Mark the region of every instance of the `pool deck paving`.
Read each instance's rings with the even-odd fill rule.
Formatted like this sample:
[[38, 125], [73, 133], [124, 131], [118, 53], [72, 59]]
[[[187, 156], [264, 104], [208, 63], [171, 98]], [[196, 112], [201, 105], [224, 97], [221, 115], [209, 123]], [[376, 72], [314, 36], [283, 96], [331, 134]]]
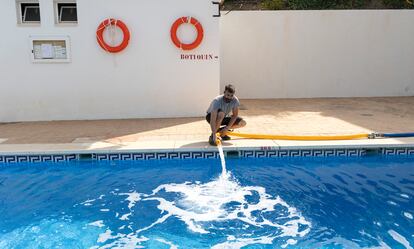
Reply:
[[[0, 123], [0, 154], [84, 153], [98, 153], [146, 151], [187, 151], [216, 150], [215, 146], [211, 146], [206, 142], [211, 131], [203, 116], [192, 118], [135, 119], [117, 120], [29, 122]], [[282, 135], [343, 135], [378, 132], [383, 133], [414, 132], [414, 97], [376, 97], [374, 98], [341, 98], [241, 100], [240, 114], [247, 122], [247, 126], [239, 131], [245, 133], [275, 134]], [[414, 147], [414, 138], [382, 139], [372, 139], [328, 141], [260, 140], [235, 138], [231, 140], [223, 142], [224, 150], [253, 149], [288, 149], [311, 148], [345, 148]]]

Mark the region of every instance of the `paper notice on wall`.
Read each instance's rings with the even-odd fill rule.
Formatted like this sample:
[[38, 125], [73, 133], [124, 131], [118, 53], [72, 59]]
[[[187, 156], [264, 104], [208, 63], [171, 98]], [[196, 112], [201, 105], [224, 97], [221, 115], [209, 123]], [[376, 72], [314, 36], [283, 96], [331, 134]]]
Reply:
[[36, 59], [40, 59], [42, 58], [41, 53], [41, 46], [39, 45], [34, 45], [33, 48], [34, 58]]
[[67, 52], [65, 47], [63, 47], [61, 48], [62, 56], [65, 58], [67, 58]]
[[41, 50], [42, 58], [45, 59], [50, 59], [54, 58], [54, 52], [53, 45], [51, 44], [41, 44]]
[[66, 52], [66, 48], [65, 48], [61, 46], [54, 46], [55, 59], [66, 59], [67, 57]]

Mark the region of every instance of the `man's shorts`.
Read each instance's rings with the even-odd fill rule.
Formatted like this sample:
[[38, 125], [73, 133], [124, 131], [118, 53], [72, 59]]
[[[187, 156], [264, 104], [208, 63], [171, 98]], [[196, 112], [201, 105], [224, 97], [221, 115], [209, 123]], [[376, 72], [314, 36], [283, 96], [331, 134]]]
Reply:
[[[225, 117], [222, 121], [221, 125], [227, 126], [229, 123], [231, 119], [231, 117]], [[234, 125], [238, 125], [243, 119], [241, 117], [237, 117], [236, 122], [235, 120]], [[211, 115], [211, 113], [208, 113], [206, 116], [206, 120], [209, 124], [210, 123]], [[218, 112], [222, 111], [219, 108]]]

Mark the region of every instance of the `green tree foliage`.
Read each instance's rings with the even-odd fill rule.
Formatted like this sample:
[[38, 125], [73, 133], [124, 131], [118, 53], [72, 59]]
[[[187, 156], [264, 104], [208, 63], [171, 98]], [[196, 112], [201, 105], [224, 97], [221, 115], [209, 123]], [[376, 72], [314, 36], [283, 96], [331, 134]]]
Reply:
[[387, 6], [389, 8], [401, 9], [404, 8], [413, 8], [413, 1], [407, 0], [382, 0], [385, 6]]
[[413, 2], [414, 0], [262, 0], [262, 8], [270, 10], [281, 10], [285, 9], [298, 10], [309, 10], [332, 9], [361, 9], [372, 8], [373, 3], [375, 3], [375, 6], [382, 6], [379, 8], [393, 9], [414, 8]]
[[281, 10], [286, 8], [285, 0], [266, 0], [262, 2], [263, 9], [264, 8], [270, 10]]
[[287, 0], [290, 9], [346, 9], [359, 8], [363, 7], [365, 1], [363, 0]]

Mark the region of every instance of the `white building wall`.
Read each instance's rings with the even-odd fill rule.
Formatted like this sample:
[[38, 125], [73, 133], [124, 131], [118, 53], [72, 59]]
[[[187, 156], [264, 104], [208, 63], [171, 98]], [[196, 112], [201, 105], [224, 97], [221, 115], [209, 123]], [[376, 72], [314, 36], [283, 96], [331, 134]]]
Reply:
[[236, 85], [238, 95], [243, 98], [300, 98], [325, 97], [395, 96], [414, 95], [414, 10], [351, 10], [339, 11], [233, 11], [221, 17], [221, 87], [228, 82]]
[[[78, 10], [78, 24], [74, 26], [57, 26], [54, 21], [53, 0], [40, 0], [41, 26], [23, 26], [17, 24], [15, 0], [0, 0], [0, 20], [2, 27], [0, 42], [0, 122], [48, 120], [97, 119], [163, 117], [203, 116], [211, 99], [219, 92], [219, 59], [200, 61], [181, 60], [180, 54], [206, 54], [219, 55], [219, 19], [211, 16], [217, 13], [217, 7], [211, 4], [211, 0], [172, 0], [168, 1], [152, 0], [77, 0]], [[72, 63], [46, 64], [32, 63], [30, 59], [29, 35], [69, 35], [71, 41]], [[131, 33], [130, 45], [123, 51], [115, 55], [107, 53], [96, 43], [96, 30], [101, 21], [109, 17], [118, 18], [126, 23]], [[170, 38], [170, 28], [174, 21], [181, 16], [193, 16], [202, 23], [204, 30], [204, 40], [198, 48], [189, 52], [182, 52], [173, 45]], [[185, 28], [181, 31], [183, 40], [191, 41], [192, 32], [185, 32]]]

